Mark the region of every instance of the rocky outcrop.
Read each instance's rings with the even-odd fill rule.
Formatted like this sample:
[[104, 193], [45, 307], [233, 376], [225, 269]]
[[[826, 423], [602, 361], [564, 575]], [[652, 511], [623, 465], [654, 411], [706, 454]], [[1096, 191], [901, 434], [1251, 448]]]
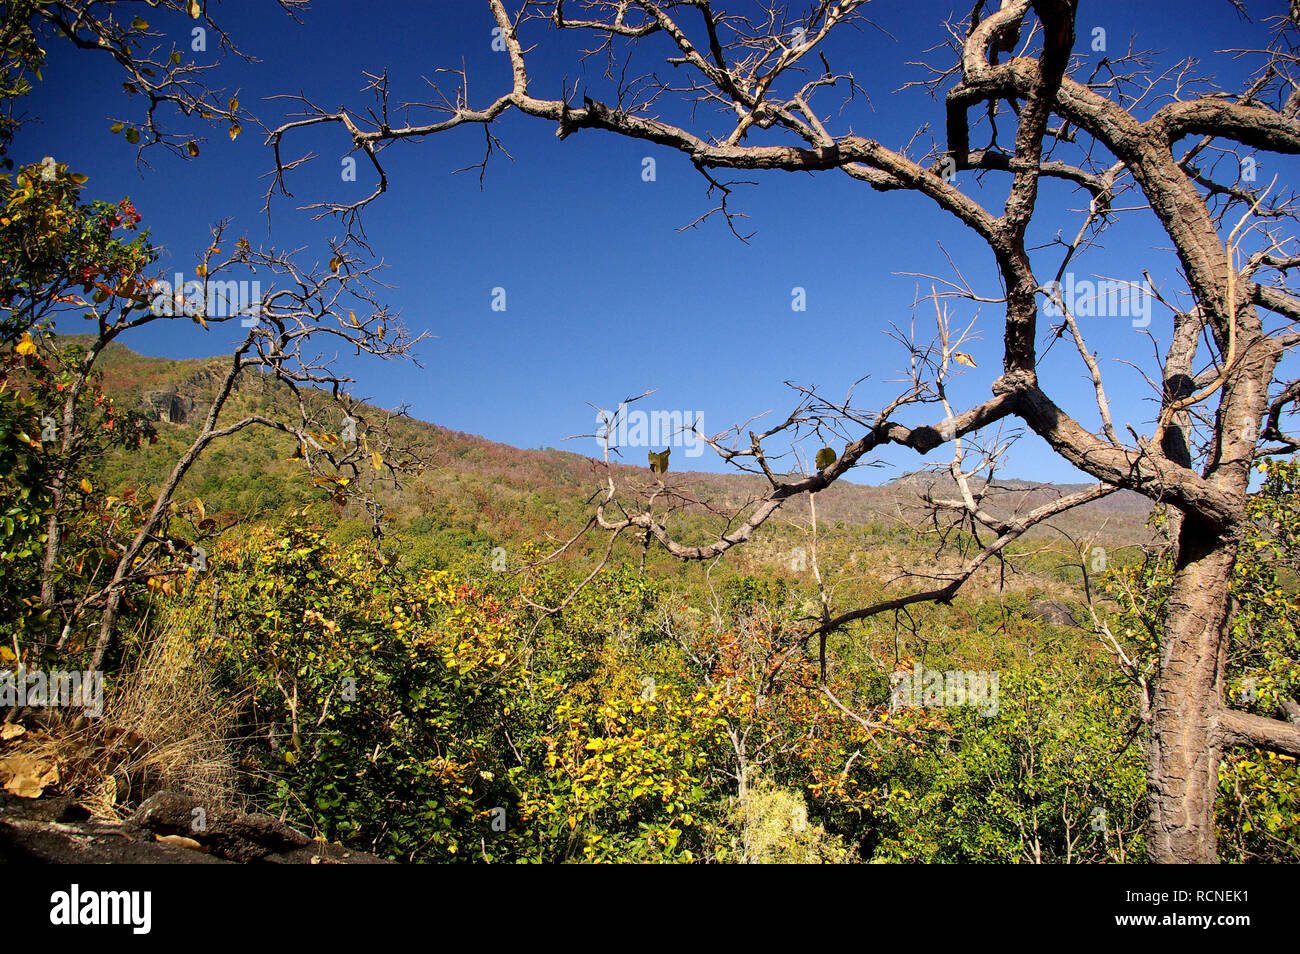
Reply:
[[[184, 424], [202, 419], [207, 413], [228, 371], [224, 363], [213, 363], [195, 370], [169, 388], [142, 391], [140, 408], [149, 420], [175, 424]], [[234, 391], [250, 393], [267, 393], [274, 386], [265, 376], [245, 369], [236, 380]]]
[[173, 390], [146, 391], [143, 401], [147, 415], [150, 419], [167, 423], [179, 424], [186, 423], [190, 418], [195, 406], [194, 400]]
[[1075, 627], [1079, 625], [1075, 616], [1069, 606], [1062, 602], [1054, 600], [1043, 600], [1031, 603], [1026, 614], [1028, 618], [1040, 621], [1048, 625], [1062, 627]]
[[25, 799], [0, 791], [0, 861], [13, 863], [176, 864], [266, 863], [275, 864], [369, 864], [389, 862], [375, 856], [316, 841], [267, 815], [207, 809], [200, 801], [173, 793], [158, 793], [146, 800], [130, 819], [120, 823], [92, 819], [86, 809], [68, 797]]

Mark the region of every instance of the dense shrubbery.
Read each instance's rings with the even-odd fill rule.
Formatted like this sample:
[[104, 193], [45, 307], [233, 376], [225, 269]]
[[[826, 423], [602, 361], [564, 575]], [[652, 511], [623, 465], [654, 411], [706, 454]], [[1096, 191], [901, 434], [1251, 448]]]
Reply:
[[[817, 662], [788, 623], [792, 597], [787, 582], [734, 577], [720, 593], [721, 626], [667, 584], [628, 568], [608, 571], [534, 632], [519, 600], [551, 601], [573, 583], [555, 566], [523, 584], [503, 576], [500, 596], [457, 583], [450, 573], [388, 564], [364, 540], [338, 547], [302, 514], [278, 529], [263, 529], [215, 550], [209, 579], [172, 604], [196, 635], [195, 653], [213, 667], [240, 716], [241, 753], [256, 800], [326, 838], [412, 860], [804, 860], [1075, 861], [1141, 858], [1141, 751], [1128, 730], [1133, 698], [1094, 652], [1037, 654], [1002, 672], [1001, 704], [994, 718], [966, 708], [888, 710], [888, 679], [868, 666], [840, 667], [830, 686], [880, 728], [871, 732], [838, 710], [818, 685]], [[930, 668], [970, 661], [929, 659]]]
[[1041, 653], [1018, 669], [1000, 672], [1000, 704], [996, 718], [986, 719], [971, 707], [954, 708], [945, 713], [943, 731], [931, 744], [888, 762], [871, 803], [883, 829], [875, 858], [886, 861], [969, 862], [1093, 862], [1142, 860], [1141, 826], [1146, 807], [1141, 745], [1125, 727], [1134, 712], [1128, 685], [1096, 668], [1097, 659], [1046, 659]]

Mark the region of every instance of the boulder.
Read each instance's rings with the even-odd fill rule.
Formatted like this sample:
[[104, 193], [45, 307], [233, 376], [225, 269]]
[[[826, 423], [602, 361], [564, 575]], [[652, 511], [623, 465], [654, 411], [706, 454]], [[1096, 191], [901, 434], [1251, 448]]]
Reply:
[[1068, 605], [1060, 601], [1054, 600], [1041, 600], [1030, 604], [1027, 611], [1026, 616], [1031, 619], [1040, 621], [1052, 626], [1065, 627], [1078, 627], [1078, 621]]

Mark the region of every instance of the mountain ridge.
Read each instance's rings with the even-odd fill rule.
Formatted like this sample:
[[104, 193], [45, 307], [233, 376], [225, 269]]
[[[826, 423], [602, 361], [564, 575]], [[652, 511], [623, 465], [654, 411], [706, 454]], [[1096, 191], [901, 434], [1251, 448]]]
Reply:
[[[604, 463], [593, 456], [553, 447], [521, 448], [410, 416], [400, 419], [399, 430], [429, 457], [429, 471], [413, 484], [414, 496], [393, 500], [395, 512], [408, 511], [400, 524], [419, 520], [452, 490], [488, 524], [559, 534], [584, 521], [585, 502], [599, 486]], [[156, 479], [169, 450], [211, 405], [211, 389], [228, 366], [226, 357], [175, 359], [147, 356], [115, 341], [99, 357], [103, 389], [116, 399], [150, 415], [161, 436], [173, 435], [149, 465], [138, 468], [140, 478]], [[880, 484], [841, 481], [816, 495], [821, 520], [854, 524], [907, 522], [908, 511], [920, 505], [919, 491], [930, 490], [940, 496], [956, 496], [956, 484], [945, 470], [924, 470], [895, 477]], [[204, 493], [221, 495], [229, 484], [256, 475], [289, 479], [291, 472], [263, 452], [268, 444], [285, 443], [285, 459], [292, 450], [285, 434], [234, 455], [224, 444], [211, 448], [190, 479]], [[1151, 503], [1132, 491], [1119, 491], [1060, 517], [1068, 532], [1077, 534], [1107, 523], [1128, 543], [1148, 538], [1143, 525]], [[760, 475], [672, 470], [665, 482], [719, 508], [734, 511], [761, 495], [768, 484]], [[988, 509], [1003, 516], [1022, 511], [1092, 485], [1030, 481], [1018, 478], [998, 478], [989, 497]], [[253, 385], [251, 378], [240, 380], [233, 402], [274, 401], [274, 388]], [[621, 460], [612, 466], [624, 481], [651, 480], [648, 468]], [[226, 476], [213, 480], [213, 462]], [[63, 342], [76, 342], [79, 336], [63, 336]], [[233, 460], [237, 476], [229, 471]]]

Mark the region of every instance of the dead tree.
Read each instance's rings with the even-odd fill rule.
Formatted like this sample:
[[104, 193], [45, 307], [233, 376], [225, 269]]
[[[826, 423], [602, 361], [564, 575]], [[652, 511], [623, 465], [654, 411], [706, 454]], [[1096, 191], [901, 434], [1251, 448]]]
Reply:
[[[594, 525], [613, 535], [648, 533], [675, 558], [707, 561], [744, 542], [787, 501], [828, 487], [879, 448], [894, 444], [924, 453], [1014, 418], [1099, 485], [1007, 520], [988, 514], [969, 489], [946, 505], [992, 533], [992, 540], [948, 577], [881, 604], [826, 615], [819, 634], [910, 603], [951, 599], [966, 579], [1034, 524], [1121, 487], [1167, 505], [1174, 514], [1174, 583], [1163, 629], [1158, 672], [1149, 689], [1149, 854], [1157, 862], [1204, 862], [1216, 859], [1214, 816], [1218, 761], [1226, 747], [1248, 744], [1300, 755], [1300, 725], [1232, 710], [1224, 704], [1222, 686], [1231, 608], [1229, 584], [1245, 517], [1250, 465], [1258, 453], [1293, 453], [1299, 442], [1286, 431], [1300, 388], [1278, 371], [1296, 343], [1300, 301], [1288, 285], [1296, 258], [1293, 197], [1276, 182], [1258, 187], [1241, 170], [1255, 152], [1300, 153], [1296, 14], [1262, 24], [1259, 50], [1237, 52], [1258, 65], [1248, 89], [1229, 94], [1193, 77], [1189, 61], [1153, 68], [1141, 52], [1109, 57], [1093, 69], [1075, 50], [1077, 0], [978, 0], [968, 18], [943, 24], [947, 58], [915, 81], [943, 99], [941, 144], [890, 148], [862, 133], [834, 130], [840, 113], [827, 99], [854, 95], [868, 74], [832, 70], [823, 41], [865, 23], [866, 0], [819, 0], [795, 15], [774, 4], [729, 14], [708, 0], [528, 2], [511, 11], [503, 0], [488, 0], [512, 76], [507, 91], [480, 106], [470, 103], [466, 82], [436, 102], [390, 108], [388, 79], [370, 77], [377, 106], [363, 112], [324, 109], [299, 96], [304, 112], [269, 132], [280, 190], [297, 161], [285, 158], [288, 139], [306, 127], [340, 125], [377, 173], [376, 189], [356, 204], [314, 206], [356, 227], [360, 210], [390, 188], [380, 160], [384, 147], [464, 126], [484, 127], [492, 154], [492, 124], [510, 109], [553, 124], [561, 140], [592, 129], [640, 140], [686, 155], [720, 200], [715, 213], [735, 229], [729, 185], [716, 170], [839, 171], [878, 191], [907, 191], [935, 204], [984, 241], [1001, 286], [997, 294], [977, 295], [963, 280], [944, 285], [946, 295], [995, 302], [1003, 313], [1003, 365], [986, 401], [962, 410], [949, 409], [939, 384], [954, 357], [945, 333], [928, 346], [911, 342], [912, 385], [871, 412], [809, 393], [787, 420], [765, 431], [709, 439], [722, 459], [764, 476], [769, 489], [715, 540], [694, 546], [678, 542], [650, 508], [622, 504], [612, 478], [600, 499]], [[1053, 280], [1061, 277], [1117, 217], [1151, 214], [1167, 234], [1187, 289], [1180, 296], [1158, 293], [1171, 307], [1171, 332], [1158, 354], [1150, 435], [1114, 426], [1099, 365]], [[604, 88], [589, 82], [580, 98], [566, 83], [559, 98], [538, 97], [529, 67], [530, 49], [552, 31], [577, 31], [591, 38], [586, 55], [607, 63]], [[1037, 376], [1042, 350], [1058, 337], [1074, 344], [1093, 383], [1101, 428], [1095, 432], [1050, 397]], [[1044, 249], [1028, 249], [1025, 234], [1035, 214], [1064, 217], [1069, 209], [1039, 209], [1043, 177], [1070, 182], [1086, 202], [1075, 240]], [[840, 458], [822, 471], [790, 475], [771, 465], [771, 443], [832, 427], [849, 436]], [[961, 170], [1007, 187], [1000, 209], [978, 202], [954, 181]], [[943, 417], [926, 426], [905, 426], [898, 411], [918, 403], [942, 407]], [[1050, 328], [1040, 321], [1040, 303], [1056, 306], [1062, 320]], [[409, 122], [417, 107], [443, 113], [428, 123]], [[665, 113], [695, 117], [685, 126], [662, 119]], [[640, 66], [656, 49], [667, 62]], [[727, 130], [705, 133], [705, 116]]]

